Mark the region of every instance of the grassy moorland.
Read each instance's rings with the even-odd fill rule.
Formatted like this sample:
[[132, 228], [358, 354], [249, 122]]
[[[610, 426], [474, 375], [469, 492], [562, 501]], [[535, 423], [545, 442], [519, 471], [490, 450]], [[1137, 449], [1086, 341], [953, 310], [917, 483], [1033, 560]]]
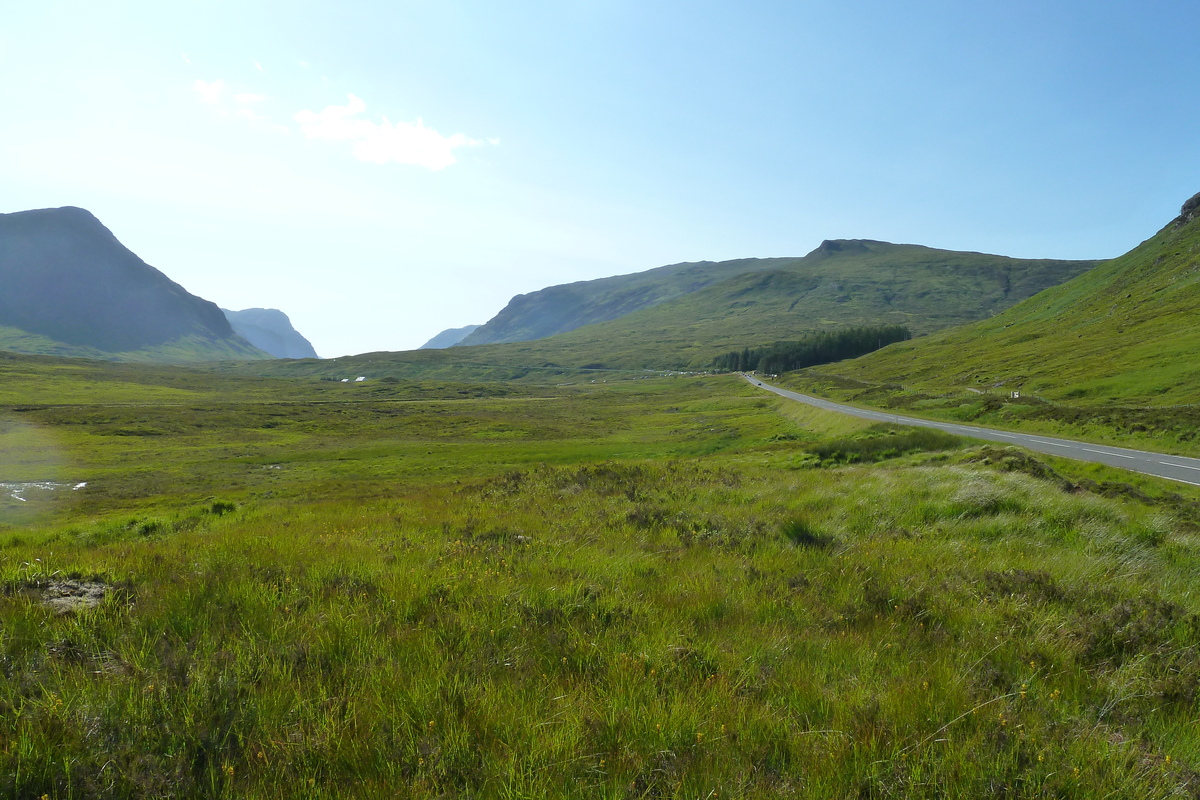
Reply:
[[[1092, 467], [1086, 481], [1069, 466], [953, 439], [915, 436], [764, 397], [734, 378], [677, 378], [569, 386], [249, 380], [178, 369], [9, 358], [0, 385], [0, 485], [42, 480], [87, 487], [0, 505], [0, 798], [252, 797], [1163, 797], [1200, 792], [1200, 737], [1194, 725], [1200, 670], [1199, 530], [1192, 521], [1200, 495], [1147, 480], [1116, 498], [1099, 494], [1122, 478]], [[106, 587], [98, 607], [57, 615], [42, 599], [73, 581]]]

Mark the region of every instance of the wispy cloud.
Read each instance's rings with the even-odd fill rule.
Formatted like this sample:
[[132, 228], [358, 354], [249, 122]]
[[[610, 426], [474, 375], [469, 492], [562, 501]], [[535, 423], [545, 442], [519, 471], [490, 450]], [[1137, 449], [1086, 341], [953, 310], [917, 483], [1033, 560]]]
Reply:
[[[418, 119], [415, 123], [402, 122], [392, 123], [386, 117], [377, 123], [358, 116], [366, 110], [366, 103], [351, 93], [347, 106], [332, 105], [319, 112], [304, 109], [293, 117], [306, 137], [313, 139], [350, 142], [353, 156], [362, 161], [381, 164], [396, 163], [421, 166], [433, 171], [441, 170], [458, 162], [453, 151], [460, 148], [485, 144], [460, 133], [445, 136]], [[497, 140], [487, 140], [491, 144], [498, 144]]]
[[193, 84], [193, 88], [199, 96], [202, 102], [212, 107], [217, 115], [223, 117], [236, 117], [246, 120], [251, 127], [257, 130], [266, 130], [276, 133], [288, 134], [292, 132], [289, 127], [272, 123], [268, 117], [256, 111], [256, 106], [268, 99], [263, 95], [250, 92], [229, 93], [228, 87], [222, 79], [212, 81], [196, 80]]
[[197, 79], [193, 85], [193, 89], [199, 94], [202, 101], [208, 104], [216, 105], [221, 102], [226, 87], [223, 81], [219, 79], [211, 82], [207, 82], [203, 80]]

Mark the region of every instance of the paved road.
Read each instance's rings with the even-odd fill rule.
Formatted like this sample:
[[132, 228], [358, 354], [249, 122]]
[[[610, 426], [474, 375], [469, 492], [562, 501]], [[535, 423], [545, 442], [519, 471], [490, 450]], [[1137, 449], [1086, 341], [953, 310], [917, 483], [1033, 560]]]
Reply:
[[932, 428], [963, 436], [1020, 446], [1038, 452], [1089, 462], [1100, 463], [1193, 485], [1200, 486], [1200, 459], [1175, 456], [1035, 435], [1000, 431], [986, 428], [908, 417], [881, 411], [866, 410], [836, 403], [770, 385], [750, 376], [744, 376], [751, 384], [782, 396], [820, 408], [872, 420]]

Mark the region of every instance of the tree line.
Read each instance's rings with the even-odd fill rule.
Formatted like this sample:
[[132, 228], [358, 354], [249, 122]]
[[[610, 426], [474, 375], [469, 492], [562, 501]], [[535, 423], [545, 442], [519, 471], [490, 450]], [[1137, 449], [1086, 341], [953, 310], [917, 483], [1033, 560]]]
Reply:
[[901, 325], [885, 325], [848, 328], [812, 334], [798, 341], [778, 342], [772, 345], [729, 352], [716, 358], [713, 363], [717, 369], [728, 371], [755, 371], [774, 374], [861, 356], [890, 344], [913, 338], [908, 328]]

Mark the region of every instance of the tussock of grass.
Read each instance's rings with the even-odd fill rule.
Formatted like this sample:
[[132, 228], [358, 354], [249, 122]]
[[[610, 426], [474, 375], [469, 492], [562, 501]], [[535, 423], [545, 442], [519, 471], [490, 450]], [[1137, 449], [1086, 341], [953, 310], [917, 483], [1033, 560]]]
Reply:
[[808, 450], [818, 456], [822, 461], [840, 463], [875, 462], [917, 452], [935, 452], [959, 449], [965, 444], [961, 438], [932, 429], [901, 427], [886, 425], [875, 425], [852, 437], [820, 441], [809, 446]]
[[[1184, 569], [1161, 555], [1173, 535], [1169, 524], [1103, 498], [1070, 495], [1028, 476], [957, 467], [784, 473], [682, 463], [611, 462], [577, 467], [534, 467], [455, 487], [417, 488], [366, 505], [335, 502], [204, 515], [202, 524], [157, 539], [134, 536], [101, 544], [61, 539], [48, 550], [5, 551], [2, 716], [1, 789], [13, 796], [339, 796], [352, 784], [358, 796], [474, 794], [774, 797], [781, 794], [975, 796], [1006, 785], [1013, 794], [1159, 794], [1192, 786], [1192, 773], [1177, 760], [1188, 750], [1194, 667], [1200, 648], [1195, 602], [1160, 576]], [[130, 587], [94, 611], [58, 620], [17, 591], [41, 574], [90, 569]], [[1147, 541], [1146, 525], [1164, 532], [1162, 541]]]

